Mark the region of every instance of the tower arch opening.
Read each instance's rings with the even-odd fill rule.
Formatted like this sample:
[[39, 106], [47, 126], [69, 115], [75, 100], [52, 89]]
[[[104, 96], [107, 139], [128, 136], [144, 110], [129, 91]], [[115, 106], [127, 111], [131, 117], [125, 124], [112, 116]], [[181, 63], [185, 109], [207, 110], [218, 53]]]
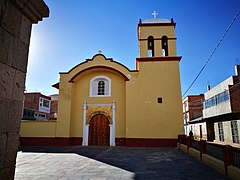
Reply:
[[149, 36], [148, 39], [148, 57], [154, 57], [154, 37], [153, 36]]
[[168, 56], [168, 37], [166, 36], [162, 36], [162, 56]]

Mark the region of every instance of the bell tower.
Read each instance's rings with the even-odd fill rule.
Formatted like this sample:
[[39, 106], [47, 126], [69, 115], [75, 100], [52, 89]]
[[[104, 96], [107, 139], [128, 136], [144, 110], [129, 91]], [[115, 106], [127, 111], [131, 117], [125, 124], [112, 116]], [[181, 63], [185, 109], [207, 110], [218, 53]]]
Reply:
[[157, 13], [155, 10], [152, 14], [154, 17], [150, 19], [140, 20], [138, 26], [138, 36], [139, 50], [139, 54], [140, 58], [155, 57], [159, 57], [176, 56], [176, 45], [175, 28], [176, 24], [173, 19], [169, 20], [167, 19], [157, 18]]
[[[130, 113], [127, 112], [126, 133], [126, 138], [149, 138], [146, 134], [151, 134], [151, 138], [158, 138], [160, 143], [161, 144], [166, 142], [170, 143], [171, 139], [175, 139], [179, 134], [183, 133], [183, 127], [182, 104], [180, 79], [179, 62], [181, 60], [181, 56], [177, 56], [176, 47], [176, 42], [175, 29], [176, 23], [172, 20], [157, 18], [157, 14], [154, 10], [153, 15], [154, 17], [150, 19], [140, 20], [138, 26], [138, 44], [139, 56], [136, 60], [136, 67], [137, 73], [133, 75], [127, 85], [126, 98], [127, 102], [126, 106]], [[137, 132], [136, 130], [138, 126], [142, 126], [144, 130]]]

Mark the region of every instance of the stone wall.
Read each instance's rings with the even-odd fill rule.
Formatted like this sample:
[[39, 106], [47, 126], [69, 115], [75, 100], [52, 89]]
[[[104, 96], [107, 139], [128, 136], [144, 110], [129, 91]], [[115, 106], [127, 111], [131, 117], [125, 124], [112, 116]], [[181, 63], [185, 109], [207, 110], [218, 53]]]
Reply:
[[32, 24], [37, 23], [44, 17], [49, 17], [49, 10], [45, 3], [41, 0], [1, 0], [0, 3], [0, 179], [3, 180], [14, 179], [15, 165], [17, 151], [19, 143], [20, 120], [22, 111], [23, 95], [25, 84], [26, 71], [27, 67], [29, 46]]

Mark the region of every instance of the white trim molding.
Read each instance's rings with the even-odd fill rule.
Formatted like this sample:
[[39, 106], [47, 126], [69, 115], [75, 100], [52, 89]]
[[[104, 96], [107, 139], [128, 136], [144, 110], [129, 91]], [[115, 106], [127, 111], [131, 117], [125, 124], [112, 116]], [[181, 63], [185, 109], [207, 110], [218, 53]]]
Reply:
[[[110, 97], [111, 95], [111, 79], [106, 76], [102, 75], [100, 76], [96, 76], [90, 80], [90, 89], [89, 96], [92, 97]], [[98, 95], [98, 85], [99, 81], [104, 81], [105, 84], [104, 89], [104, 95]]]
[[86, 121], [87, 107], [87, 102], [85, 99], [83, 106], [83, 133], [82, 146], [87, 146], [88, 144], [88, 134]]
[[97, 106], [111, 106], [112, 108], [112, 124], [109, 124], [110, 128], [110, 146], [115, 146], [115, 118], [116, 104], [115, 99], [112, 104], [87, 104], [86, 100], [85, 102], [84, 100], [83, 107], [83, 135], [82, 146], [88, 146], [89, 127], [89, 124], [86, 123], [87, 109], [88, 106], [92, 106], [90, 107]]
[[[110, 127], [110, 146], [115, 146], [115, 118], [116, 104], [115, 99], [112, 104], [112, 128]], [[112, 129], [112, 132], [111, 130]]]

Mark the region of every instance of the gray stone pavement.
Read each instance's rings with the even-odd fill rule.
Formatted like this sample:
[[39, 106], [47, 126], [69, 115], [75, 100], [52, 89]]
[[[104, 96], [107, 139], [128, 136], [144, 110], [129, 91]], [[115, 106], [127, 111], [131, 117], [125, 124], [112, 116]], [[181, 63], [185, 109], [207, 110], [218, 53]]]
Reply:
[[217, 179], [219, 180], [228, 179], [227, 177], [221, 174], [197, 160], [180, 151], [176, 148], [142, 148], [120, 147], [91, 147], [69, 146], [67, 147], [20, 147], [17, 158], [15, 180], [35, 180], [39, 179], [48, 180], [63, 180], [67, 179], [72, 180], [78, 179], [85, 180], [110, 180], [141, 179], [145, 180], [162, 179], [170, 180], [174, 179], [178, 180], [195, 179], [201, 179], [210, 180]]

